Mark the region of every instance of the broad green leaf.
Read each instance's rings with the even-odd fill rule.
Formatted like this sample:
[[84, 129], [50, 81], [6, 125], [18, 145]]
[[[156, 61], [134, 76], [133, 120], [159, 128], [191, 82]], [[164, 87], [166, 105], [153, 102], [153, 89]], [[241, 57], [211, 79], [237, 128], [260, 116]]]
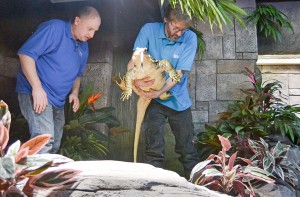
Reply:
[[285, 144], [283, 144], [279, 142], [278, 142], [274, 148], [273, 153], [274, 157], [278, 157], [282, 155], [283, 154], [284, 154], [289, 150], [290, 146]]
[[285, 175], [281, 167], [279, 166], [281, 165], [276, 165], [274, 171], [283, 181], [285, 176]]
[[238, 126], [235, 128], [235, 132], [238, 133], [240, 132], [238, 131], [240, 131], [245, 128], [242, 126]]
[[14, 178], [15, 170], [15, 166], [14, 157], [10, 156], [7, 156], [0, 158], [0, 177], [2, 177], [2, 178], [7, 180], [12, 179]]
[[19, 149], [21, 144], [20, 140], [17, 140], [16, 142], [11, 145], [10, 146], [7, 151], [5, 156], [15, 156], [17, 153]]
[[195, 175], [193, 174], [195, 174], [203, 169], [211, 162], [213, 161], [211, 160], [206, 160], [204, 161], [203, 161], [199, 163], [192, 169], [191, 174], [191, 176], [190, 174], [191, 178]]
[[204, 170], [202, 174], [206, 175], [204, 176], [206, 177], [210, 177], [210, 176], [214, 177], [219, 176], [223, 176], [223, 174], [219, 171], [217, 169], [212, 168]]

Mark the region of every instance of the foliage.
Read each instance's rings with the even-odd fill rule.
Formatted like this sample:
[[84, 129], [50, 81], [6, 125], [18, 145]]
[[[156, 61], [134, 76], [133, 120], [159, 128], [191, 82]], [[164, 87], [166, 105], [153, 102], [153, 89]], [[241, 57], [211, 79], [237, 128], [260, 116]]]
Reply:
[[[231, 195], [235, 195], [239, 194], [244, 197], [246, 196], [245, 190], [249, 192], [250, 196], [254, 196], [254, 192], [252, 186], [251, 181], [256, 180], [263, 181], [268, 183], [272, 183], [275, 181], [267, 176], [271, 175], [268, 172], [256, 167], [248, 165], [249, 166], [244, 167], [239, 164], [235, 165], [237, 157], [237, 151], [229, 157], [227, 153], [231, 148], [231, 144], [228, 139], [218, 135], [218, 137], [221, 143], [222, 149], [218, 154], [219, 155], [212, 154], [204, 161], [199, 163], [193, 168], [190, 181], [195, 184], [205, 186], [210, 189], [222, 192]], [[250, 163], [249, 159], [241, 158], [242, 160]]]
[[[246, 26], [242, 18], [243, 16], [247, 16], [247, 14], [244, 10], [239, 7], [235, 5], [235, 0], [187, 0], [181, 1], [173, 0], [169, 0], [169, 4], [174, 8], [178, 3], [182, 10], [182, 11], [186, 13], [192, 18], [196, 17], [200, 21], [204, 22], [208, 21], [212, 30], [212, 25], [217, 25], [222, 30], [224, 24], [234, 25], [233, 24], [231, 17], [232, 16], [238, 21], [245, 27]], [[161, 4], [162, 6], [165, 0], [161, 0]]]
[[203, 58], [206, 50], [206, 44], [203, 37], [203, 33], [199, 31], [195, 28], [194, 27], [190, 27], [190, 31], [191, 29], [197, 36], [197, 46], [198, 58], [201, 58], [199, 59]]
[[92, 84], [84, 89], [82, 93], [79, 96], [80, 106], [77, 112], [73, 113], [71, 105], [67, 107], [69, 107], [67, 118], [68, 125], [67, 123], [64, 128], [64, 133], [60, 150], [59, 149], [60, 154], [64, 155], [75, 160], [84, 160], [99, 159], [108, 152], [107, 148], [102, 144], [109, 141], [112, 142], [110, 138], [99, 130], [95, 128], [95, 123], [105, 123], [108, 127], [110, 129], [114, 127], [119, 126], [119, 122], [113, 114], [114, 108], [112, 107], [106, 107], [99, 109], [95, 109], [94, 104], [101, 96], [100, 92], [96, 94], [93, 93], [94, 84]]
[[[247, 68], [246, 69], [248, 77], [253, 87], [252, 89], [242, 90], [246, 95], [245, 99], [243, 100], [231, 102], [228, 106], [228, 111], [220, 113], [220, 120], [215, 124], [206, 127], [206, 131], [198, 133], [196, 141], [197, 145], [204, 153], [202, 157], [206, 157], [205, 152], [206, 150], [215, 151], [221, 150], [217, 142], [217, 135], [221, 135], [228, 138], [229, 136], [235, 150], [239, 149], [240, 153], [247, 154], [248, 150], [241, 150], [242, 148], [246, 148], [248, 138], [257, 139], [272, 134], [276, 134], [280, 133], [284, 136], [289, 137], [295, 144], [299, 144], [300, 126], [300, 120], [297, 115], [300, 111], [300, 107], [292, 106], [286, 104], [283, 97], [281, 97], [281, 83], [278, 81], [267, 81], [263, 83], [260, 70], [255, 66], [254, 73]], [[276, 96], [277, 93], [280, 96]], [[205, 146], [200, 146], [204, 144]]]
[[250, 140], [249, 138], [249, 146], [254, 154], [250, 159], [253, 165], [259, 167], [272, 174], [277, 178], [276, 182], [282, 183], [284, 181], [286, 186], [290, 186], [290, 188], [295, 188], [298, 180], [297, 176], [300, 176], [300, 167], [296, 163], [292, 161], [288, 161], [282, 162], [282, 161], [290, 147], [291, 146], [283, 144], [278, 141], [274, 148], [270, 148], [267, 142], [260, 137], [260, 141]]
[[[9, 138], [9, 131], [10, 119], [6, 118], [11, 116], [6, 104], [2, 100], [0, 103], [1, 108], [0, 121], [0, 196], [26, 196], [32, 196], [31, 190], [36, 189], [45, 189], [51, 187], [62, 187], [68, 185], [73, 182], [73, 177], [80, 172], [76, 170], [61, 170], [44, 172], [46, 169], [53, 165], [52, 161], [44, 159], [34, 155], [46, 145], [50, 138], [50, 134], [46, 134], [37, 136], [28, 141], [21, 146], [20, 141], [17, 141], [7, 148], [6, 154], [4, 151], [7, 145]], [[16, 187], [17, 183], [27, 178], [29, 178], [22, 192], [21, 189]], [[1, 110], [5, 108], [7, 110]]]
[[273, 6], [268, 4], [258, 4], [255, 11], [249, 15], [247, 19], [247, 23], [252, 22], [256, 25], [258, 29], [258, 33], [262, 34], [263, 35], [267, 38], [267, 37], [271, 36], [275, 42], [277, 41], [281, 42], [282, 41], [282, 37], [281, 28], [284, 27], [293, 32], [293, 28], [286, 15]]
[[[235, 0], [186, 0], [182, 1], [172, 0], [168, 0], [168, 3], [174, 8], [178, 3], [183, 12], [186, 13], [193, 19], [204, 22], [208, 21], [212, 30], [213, 25], [217, 25], [222, 31], [223, 27], [223, 24], [233, 26], [233, 24], [231, 16], [233, 16], [242, 26], [246, 27], [245, 23], [242, 18], [243, 16], [247, 16], [247, 14], [244, 10], [239, 7], [235, 5]], [[198, 54], [199, 58], [203, 58], [206, 47], [205, 42], [203, 38], [203, 34], [195, 28], [191, 27], [190, 29], [196, 33], [198, 40]], [[161, 5], [164, 5], [164, 0], [161, 0]]]

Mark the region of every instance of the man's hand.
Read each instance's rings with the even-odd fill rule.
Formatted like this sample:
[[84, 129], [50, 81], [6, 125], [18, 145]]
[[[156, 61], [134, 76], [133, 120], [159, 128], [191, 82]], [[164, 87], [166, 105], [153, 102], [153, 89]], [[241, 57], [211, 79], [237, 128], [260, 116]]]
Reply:
[[37, 87], [39, 88], [33, 88], [32, 90], [33, 104], [33, 108], [36, 113], [42, 113], [45, 109], [48, 104], [47, 95], [43, 88], [41, 87]]
[[79, 108], [80, 104], [78, 96], [74, 94], [70, 94], [69, 97], [69, 103], [72, 103], [73, 101], [73, 106], [72, 109], [73, 107], [73, 112], [76, 112]]
[[147, 77], [146, 77], [142, 79], [137, 79], [133, 81], [135, 82], [133, 82], [136, 87], [139, 88], [144, 87], [148, 87], [154, 84], [155, 79], [152, 79], [152, 81], [148, 75]]
[[152, 99], [157, 98], [163, 93], [159, 90], [155, 90], [151, 89], [149, 91], [145, 91], [138, 87], [136, 87], [137, 91], [139, 92], [141, 96], [147, 98]]

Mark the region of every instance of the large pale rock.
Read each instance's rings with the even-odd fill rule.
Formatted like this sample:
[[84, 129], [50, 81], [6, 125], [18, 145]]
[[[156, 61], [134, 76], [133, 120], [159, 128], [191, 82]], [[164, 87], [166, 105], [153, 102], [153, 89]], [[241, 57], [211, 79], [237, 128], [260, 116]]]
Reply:
[[226, 195], [211, 191], [204, 187], [197, 186], [190, 183], [178, 175], [177, 173], [159, 168], [156, 168], [148, 164], [106, 160], [104, 161], [82, 161], [70, 162], [47, 170], [62, 169], [76, 169], [82, 171], [77, 177], [76, 182], [67, 189], [52, 189], [35, 191], [34, 196], [37, 197], [50, 197], [48, 196], [62, 197], [69, 196], [67, 197], [98, 196], [128, 196], [132, 197], [139, 196], [147, 197], [158, 196], [207, 196], [221, 197]]

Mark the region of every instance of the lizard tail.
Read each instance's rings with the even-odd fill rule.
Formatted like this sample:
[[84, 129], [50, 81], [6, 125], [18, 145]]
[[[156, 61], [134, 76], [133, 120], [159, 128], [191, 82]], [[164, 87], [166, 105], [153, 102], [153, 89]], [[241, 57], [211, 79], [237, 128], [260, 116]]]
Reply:
[[152, 99], [147, 99], [140, 96], [137, 103], [137, 112], [136, 127], [135, 131], [134, 148], [134, 162], [137, 162], [137, 158], [138, 146], [141, 129], [141, 126], [143, 121], [146, 110], [151, 100]]

